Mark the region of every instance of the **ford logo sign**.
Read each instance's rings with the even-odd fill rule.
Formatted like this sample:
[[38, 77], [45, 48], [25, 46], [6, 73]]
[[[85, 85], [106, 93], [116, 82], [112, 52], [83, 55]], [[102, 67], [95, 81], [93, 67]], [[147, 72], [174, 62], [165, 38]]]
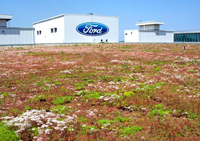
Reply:
[[83, 23], [77, 26], [76, 29], [78, 33], [88, 36], [100, 36], [105, 34], [109, 32], [109, 28], [105, 25], [101, 23], [95, 22], [85, 22], [87, 23]]

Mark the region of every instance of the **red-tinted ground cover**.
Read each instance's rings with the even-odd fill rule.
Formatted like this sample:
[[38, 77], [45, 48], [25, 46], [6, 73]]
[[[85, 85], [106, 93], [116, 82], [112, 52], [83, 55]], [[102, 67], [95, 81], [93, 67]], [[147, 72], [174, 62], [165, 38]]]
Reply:
[[168, 44], [81, 44], [77, 45], [42, 45], [18, 47], [0, 47], [0, 121], [7, 126], [10, 130], [14, 130], [19, 137], [23, 140], [129, 140], [200, 140], [200, 45]]

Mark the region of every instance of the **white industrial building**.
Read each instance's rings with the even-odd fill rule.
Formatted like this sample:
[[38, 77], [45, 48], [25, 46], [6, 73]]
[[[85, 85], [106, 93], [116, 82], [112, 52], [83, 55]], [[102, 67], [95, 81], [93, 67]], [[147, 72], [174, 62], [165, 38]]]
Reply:
[[34, 44], [34, 29], [32, 28], [27, 28], [11, 27], [7, 27], [7, 22], [11, 20], [12, 19], [12, 15], [2, 15], [1, 13], [0, 18], [0, 45], [21, 45], [30, 44]]
[[163, 43], [170, 43], [174, 42], [174, 32], [172, 31], [168, 31], [160, 30], [160, 25], [163, 25], [164, 23], [165, 22], [154, 21], [150, 21], [148, 22], [142, 22], [136, 23], [136, 26], [140, 26], [140, 29], [138, 30], [125, 30], [124, 37], [124, 42], [147, 42], [152, 43], [150, 42]]
[[63, 14], [33, 23], [33, 28], [35, 28], [35, 42], [36, 44], [53, 43], [94, 43], [107, 42], [111, 43], [120, 41], [119, 40], [119, 32], [118, 17], [110, 16], [100, 16], [91, 14], [83, 15]]

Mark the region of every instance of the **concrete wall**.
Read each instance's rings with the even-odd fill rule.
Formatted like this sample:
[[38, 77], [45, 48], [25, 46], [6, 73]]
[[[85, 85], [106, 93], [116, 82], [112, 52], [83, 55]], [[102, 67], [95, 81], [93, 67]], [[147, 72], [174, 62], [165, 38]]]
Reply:
[[21, 45], [26, 44], [34, 44], [34, 29], [30, 28], [0, 28], [0, 45], [18, 45], [23, 44]]
[[125, 30], [124, 37], [124, 42], [139, 42], [139, 30]]

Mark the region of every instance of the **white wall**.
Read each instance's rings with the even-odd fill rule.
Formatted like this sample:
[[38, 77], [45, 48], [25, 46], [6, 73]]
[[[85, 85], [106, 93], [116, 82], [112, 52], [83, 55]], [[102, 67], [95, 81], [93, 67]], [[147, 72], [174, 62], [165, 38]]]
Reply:
[[174, 40], [174, 34], [173, 32], [159, 31], [140, 31], [140, 36], [139, 34], [140, 38], [139, 36], [140, 40], [140, 42], [164, 42], [168, 43], [169, 42], [173, 42]]
[[[37, 22], [33, 24], [33, 28], [35, 28], [35, 43], [39, 44], [40, 43], [91, 43], [96, 42], [98, 43], [102, 41], [100, 40], [106, 41], [106, 39], [110, 42], [118, 42], [119, 40], [119, 32], [118, 17], [103, 16], [91, 15], [77, 15], [65, 14], [58, 16], [56, 16], [56, 17]], [[108, 26], [109, 30], [109, 32], [103, 35], [99, 36], [88, 36], [81, 34], [80, 33], [76, 31], [77, 26], [86, 22], [98, 22]], [[57, 33], [51, 33], [51, 28], [55, 28], [56, 27], [58, 29]], [[37, 35], [37, 31], [41, 31], [41, 35]]]
[[102, 23], [106, 25], [107, 27], [108, 25], [109, 31], [107, 34], [100, 36], [96, 36], [94, 37], [95, 41], [96, 42], [100, 42], [102, 38], [104, 42], [105, 42], [107, 38], [108, 42], [119, 42], [119, 21], [118, 17], [114, 17], [98, 16], [93, 16], [93, 21], [96, 22]]
[[124, 35], [124, 42], [139, 42], [139, 31], [137, 30], [125, 30]]
[[[35, 42], [36, 44], [43, 43], [63, 43], [65, 42], [64, 35], [64, 16], [60, 16], [62, 17], [53, 18], [55, 19], [47, 20], [47, 21], [35, 24], [33, 24], [33, 28], [35, 28]], [[57, 32], [55, 33], [51, 33], [51, 28], [57, 28]], [[41, 35], [37, 35], [37, 31], [41, 31]]]
[[85, 36], [81, 34], [76, 31], [76, 27], [80, 24], [86, 22], [91, 22], [92, 20], [91, 16], [87, 15], [88, 16], [82, 15], [84, 16], [76, 15], [65, 15], [65, 39], [66, 43], [84, 43], [84, 42], [88, 43], [92, 43], [93, 41], [91, 36]]
[[[105, 42], [107, 38], [108, 42], [119, 42], [119, 32], [118, 17], [96, 16], [98, 15], [65, 15], [65, 39], [66, 43], [82, 43], [87, 42], [91, 43], [94, 42], [98, 43], [101, 42], [101, 39]], [[98, 22], [108, 26], [109, 30], [109, 32], [103, 35], [99, 36], [89, 36], [83, 35], [79, 33], [76, 31], [76, 27], [80, 24], [84, 23], [86, 22]]]

